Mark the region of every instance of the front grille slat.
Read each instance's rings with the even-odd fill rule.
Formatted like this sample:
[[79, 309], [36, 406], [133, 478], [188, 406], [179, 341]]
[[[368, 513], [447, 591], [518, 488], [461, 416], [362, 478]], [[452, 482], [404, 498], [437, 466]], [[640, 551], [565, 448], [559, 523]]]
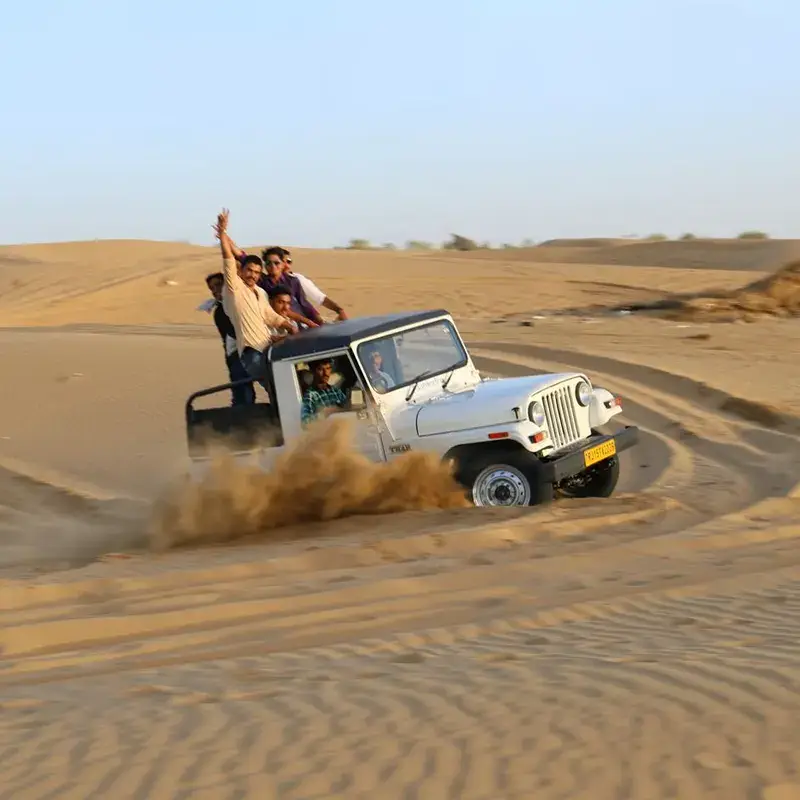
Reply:
[[574, 441], [580, 438], [579, 433], [579, 428], [575, 408], [575, 404], [573, 401], [574, 393], [571, 387], [567, 389], [565, 386], [564, 391], [565, 403], [569, 428], [570, 432], [571, 440]]
[[561, 447], [563, 439], [563, 435], [556, 403], [555, 393], [551, 393], [545, 396], [545, 404], [548, 426], [552, 438], [557, 447]]
[[554, 414], [553, 419], [557, 433], [557, 440], [560, 446], [563, 446], [567, 440], [567, 436], [563, 418], [562, 418], [558, 393], [557, 391], [552, 394], [552, 405]]
[[548, 431], [556, 449], [560, 449], [577, 441], [581, 438], [573, 391], [571, 386], [561, 386], [549, 391], [542, 396], [542, 402], [544, 407]]
[[569, 416], [567, 408], [567, 401], [565, 397], [565, 393], [563, 388], [560, 388], [557, 392], [557, 400], [559, 417], [561, 422], [561, 426], [563, 430], [563, 435], [564, 443], [567, 443], [571, 438], [571, 431], [569, 421]]

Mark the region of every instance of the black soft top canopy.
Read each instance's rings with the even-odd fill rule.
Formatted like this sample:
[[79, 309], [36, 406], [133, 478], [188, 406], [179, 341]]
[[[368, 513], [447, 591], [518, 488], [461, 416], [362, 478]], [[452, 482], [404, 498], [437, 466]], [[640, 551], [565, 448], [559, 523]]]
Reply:
[[449, 314], [444, 309], [398, 313], [379, 316], [359, 317], [340, 322], [323, 325], [317, 328], [309, 329], [288, 337], [271, 348], [271, 361], [277, 361], [299, 358], [312, 357], [316, 354], [349, 347], [353, 341], [390, 332], [400, 326], [417, 324], [436, 319]]

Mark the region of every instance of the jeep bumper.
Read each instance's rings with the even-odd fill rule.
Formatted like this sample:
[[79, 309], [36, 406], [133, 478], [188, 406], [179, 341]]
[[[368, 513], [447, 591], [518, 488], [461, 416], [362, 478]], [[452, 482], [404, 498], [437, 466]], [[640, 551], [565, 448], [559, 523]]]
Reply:
[[639, 434], [638, 428], [634, 426], [626, 426], [623, 430], [611, 435], [594, 435], [587, 439], [577, 448], [565, 454], [557, 455], [553, 458], [541, 462], [542, 478], [545, 482], [557, 483], [568, 477], [576, 475], [593, 466], [633, 446], [638, 442]]

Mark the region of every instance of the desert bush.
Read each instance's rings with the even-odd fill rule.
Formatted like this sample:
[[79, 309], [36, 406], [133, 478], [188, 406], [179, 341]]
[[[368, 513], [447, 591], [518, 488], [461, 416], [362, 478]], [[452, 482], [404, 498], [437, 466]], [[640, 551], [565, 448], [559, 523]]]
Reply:
[[424, 241], [415, 240], [411, 240], [405, 243], [405, 249], [410, 250], [434, 250], [434, 245], [428, 242]]
[[681, 234], [680, 239], [682, 241], [692, 241], [697, 239], [698, 238], [695, 234], [686, 232], [688, 233]]
[[475, 241], [463, 236], [456, 234], [451, 234], [451, 240], [443, 244], [443, 249], [447, 250], [464, 251], [469, 251], [479, 249], [479, 245]]
[[350, 239], [347, 249], [356, 250], [367, 250], [372, 248], [369, 241], [365, 239], [357, 239]]
[[762, 240], [770, 238], [768, 234], [764, 232], [756, 230], [752, 230], [748, 231], [745, 231], [739, 234], [737, 238], [741, 240]]
[[646, 241], [655, 242], [665, 241], [669, 239], [665, 234], [661, 233], [654, 233], [646, 237]]

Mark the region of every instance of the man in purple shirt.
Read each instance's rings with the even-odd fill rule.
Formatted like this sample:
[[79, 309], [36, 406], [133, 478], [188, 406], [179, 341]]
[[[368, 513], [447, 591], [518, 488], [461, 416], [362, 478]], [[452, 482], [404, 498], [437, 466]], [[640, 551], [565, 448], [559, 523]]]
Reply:
[[298, 278], [286, 270], [283, 250], [279, 247], [271, 247], [262, 251], [262, 257], [264, 264], [264, 270], [258, 284], [267, 292], [280, 286], [288, 290], [291, 297], [291, 310], [296, 321], [309, 327], [316, 327], [325, 323], [314, 306], [307, 298], [304, 290]]

